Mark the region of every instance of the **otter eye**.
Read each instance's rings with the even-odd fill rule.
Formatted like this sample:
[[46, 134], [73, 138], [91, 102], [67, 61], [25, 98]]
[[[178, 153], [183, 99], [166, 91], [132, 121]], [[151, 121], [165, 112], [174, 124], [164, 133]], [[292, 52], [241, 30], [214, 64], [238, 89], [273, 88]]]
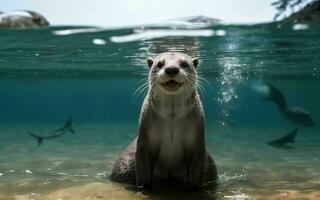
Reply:
[[158, 61], [157, 67], [161, 69], [164, 65], [164, 61], [160, 61], [159, 63]]
[[182, 68], [187, 68], [189, 65], [187, 62], [183, 61], [182, 61], [180, 65]]

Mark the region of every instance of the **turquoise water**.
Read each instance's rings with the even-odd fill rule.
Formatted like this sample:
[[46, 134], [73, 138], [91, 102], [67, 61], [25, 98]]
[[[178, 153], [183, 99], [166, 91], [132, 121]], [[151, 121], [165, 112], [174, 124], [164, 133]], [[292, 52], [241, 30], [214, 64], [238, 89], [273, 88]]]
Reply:
[[[107, 182], [113, 164], [121, 152], [132, 139], [136, 137], [140, 108], [145, 92], [135, 94], [136, 89], [143, 84], [147, 75], [146, 59], [165, 51], [180, 51], [200, 58], [199, 74], [208, 81], [203, 81], [204, 88], [200, 92], [206, 115], [206, 138], [207, 147], [216, 161], [220, 177], [218, 189], [205, 191], [205, 197], [199, 194], [198, 198], [216, 199], [265, 199], [271, 196], [288, 192], [303, 194], [314, 194], [320, 190], [320, 140], [319, 129], [320, 107], [320, 27], [311, 26], [306, 30], [293, 30], [291, 25], [265, 24], [250, 26], [230, 26], [222, 25], [200, 28], [190, 36], [190, 29], [180, 29], [180, 36], [164, 36], [166, 31], [177, 34], [172, 27], [127, 28], [110, 30], [81, 27], [54, 27], [39, 29], [14, 30], [0, 29], [0, 198], [9, 198], [16, 195], [38, 194], [43, 195], [62, 189], [97, 182]], [[251, 86], [262, 80], [266, 81], [277, 87], [284, 95], [289, 106], [297, 106], [309, 111], [316, 124], [312, 127], [305, 127], [294, 124], [284, 119], [275, 104], [262, 100], [260, 95]], [[52, 140], [47, 140], [39, 147], [34, 139], [28, 135], [28, 131], [39, 133], [48, 132], [61, 126], [69, 117], [73, 117], [77, 135], [68, 134]], [[265, 145], [271, 140], [279, 138], [292, 131], [296, 127], [300, 128], [292, 149], [280, 149]], [[178, 194], [173, 191], [152, 194], [159, 199], [178, 198], [185, 199], [189, 194]], [[125, 36], [133, 36], [150, 31], [158, 34], [158, 38], [136, 39], [127, 40]], [[80, 33], [68, 34], [60, 30], [80, 30]], [[140, 194], [131, 191], [138, 199]]]

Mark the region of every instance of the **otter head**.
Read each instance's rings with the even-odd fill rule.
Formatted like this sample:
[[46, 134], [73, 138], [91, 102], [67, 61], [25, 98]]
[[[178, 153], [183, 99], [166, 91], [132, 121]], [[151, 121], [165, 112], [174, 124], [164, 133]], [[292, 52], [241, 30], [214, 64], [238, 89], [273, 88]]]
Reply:
[[182, 53], [172, 52], [166, 52], [158, 55], [154, 60], [149, 58], [147, 61], [149, 69], [149, 87], [151, 91], [154, 90], [158, 93], [169, 95], [174, 95], [179, 94], [184, 92], [190, 94], [196, 90], [197, 74], [196, 69], [198, 65], [198, 58], [192, 58], [187, 55]]

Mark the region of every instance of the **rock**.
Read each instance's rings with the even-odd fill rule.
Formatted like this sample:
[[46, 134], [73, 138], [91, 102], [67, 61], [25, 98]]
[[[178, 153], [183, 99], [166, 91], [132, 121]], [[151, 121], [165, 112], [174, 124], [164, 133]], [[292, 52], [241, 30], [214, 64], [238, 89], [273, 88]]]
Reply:
[[182, 22], [190, 24], [188, 25], [201, 26], [209, 26], [221, 24], [222, 21], [220, 19], [208, 17], [206, 16], [199, 15], [199, 16], [182, 17], [169, 20], [169, 21], [176, 22]]
[[45, 17], [38, 13], [33, 11], [29, 11], [25, 10], [27, 11], [18, 11], [4, 12], [0, 12], [0, 27], [11, 28], [18, 28], [37, 27], [44, 27], [49, 25], [49, 23]]

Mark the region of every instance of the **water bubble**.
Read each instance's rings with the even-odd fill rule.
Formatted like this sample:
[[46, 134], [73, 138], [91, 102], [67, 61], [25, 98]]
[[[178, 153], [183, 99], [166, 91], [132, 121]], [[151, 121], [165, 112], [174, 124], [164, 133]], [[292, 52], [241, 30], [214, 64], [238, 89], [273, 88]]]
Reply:
[[96, 38], [92, 40], [92, 43], [96, 45], [105, 45], [106, 43], [106, 41], [102, 39]]
[[225, 36], [226, 35], [226, 31], [222, 29], [220, 29], [216, 31], [215, 34], [217, 36]]
[[[158, 38], [175, 37], [179, 37], [177, 36], [184, 37], [210, 37], [214, 35], [215, 34], [213, 30], [207, 29], [202, 29], [196, 30], [198, 29], [188, 30], [173, 30], [163, 29], [159, 29], [157, 30], [147, 30], [132, 34], [119, 36], [112, 36], [110, 39], [112, 42], [117, 43], [132, 42], [137, 41], [154, 39]], [[219, 34], [223, 35], [223, 32], [220, 30]]]
[[292, 30], [296, 31], [299, 30], [305, 30], [309, 29], [309, 25], [307, 24], [294, 24], [292, 28]]

